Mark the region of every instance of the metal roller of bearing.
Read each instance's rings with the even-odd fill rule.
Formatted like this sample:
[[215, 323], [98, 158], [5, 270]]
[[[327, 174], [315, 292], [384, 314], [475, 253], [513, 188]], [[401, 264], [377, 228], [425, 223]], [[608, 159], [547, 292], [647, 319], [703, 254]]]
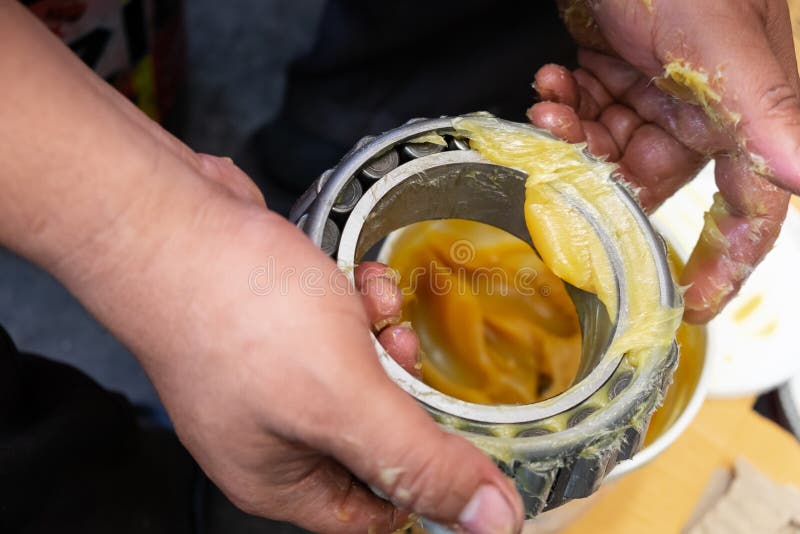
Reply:
[[[517, 484], [529, 517], [573, 499], [591, 495], [618, 462], [631, 458], [640, 448], [652, 414], [671, 381], [678, 354], [675, 342], [668, 350], [653, 349], [653, 353], [634, 362], [624, 356], [603, 358], [616, 333], [617, 318], [611, 320], [598, 297], [566, 284], [578, 313], [582, 332], [582, 353], [578, 375], [570, 388], [555, 397], [529, 405], [482, 405], [463, 401], [438, 392], [402, 369], [375, 340], [376, 353], [389, 376], [416, 400], [444, 427], [469, 439], [490, 456]], [[318, 245], [337, 259], [340, 268], [352, 278], [353, 267], [371, 247], [395, 230], [419, 221], [454, 218], [474, 220], [503, 229], [533, 246], [524, 220], [525, 172], [491, 163], [469, 148], [469, 140], [454, 127], [452, 117], [436, 119], [416, 119], [379, 136], [365, 138], [333, 168], [325, 173], [297, 203], [289, 216]], [[664, 242], [652, 228], [643, 212], [622, 186], [615, 189], [648, 240], [657, 269], [663, 306], [675, 306], [678, 300], [667, 262]], [[591, 224], [607, 251], [615, 273], [620, 314], [626, 313], [626, 292], [623, 262], [607, 231], [578, 199], [569, 199], [575, 209]], [[433, 134], [446, 139], [447, 146], [418, 142]], [[535, 134], [550, 137], [549, 133], [528, 126]], [[470, 120], [499, 120], [471, 114]]]

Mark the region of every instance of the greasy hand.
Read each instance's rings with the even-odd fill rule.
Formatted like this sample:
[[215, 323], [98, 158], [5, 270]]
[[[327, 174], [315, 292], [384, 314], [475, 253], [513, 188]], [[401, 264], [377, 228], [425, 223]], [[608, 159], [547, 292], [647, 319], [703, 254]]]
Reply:
[[[651, 211], [696, 174], [709, 158], [715, 158], [718, 195], [706, 218], [704, 228], [680, 281], [690, 286], [685, 295], [686, 319], [693, 322], [708, 322], [737, 292], [743, 282], [774, 244], [787, 210], [790, 191], [800, 192], [800, 106], [798, 102], [798, 81], [788, 9], [785, 0], [558, 0], [566, 25], [581, 46], [578, 58], [580, 68], [571, 73], [558, 65], [547, 65], [538, 71], [535, 85], [543, 100], [528, 111], [530, 121], [571, 142], [587, 141], [590, 150], [620, 164], [619, 174], [636, 188], [643, 207]], [[707, 85], [695, 84], [706, 76]]]
[[[193, 216], [188, 219], [182, 201], [161, 210], [154, 244], [144, 239], [128, 250], [123, 269], [95, 267], [70, 284], [81, 295], [97, 290], [99, 304], [92, 309], [137, 353], [157, 388], [181, 439], [201, 466], [235, 504], [250, 513], [292, 522], [314, 531], [338, 533], [389, 532], [405, 524], [409, 510], [445, 523], [459, 522], [475, 533], [512, 532], [522, 524], [522, 507], [514, 488], [486, 456], [465, 440], [442, 431], [414, 400], [391, 382], [380, 365], [368, 333], [371, 325], [394, 357], [410, 369], [416, 360], [419, 341], [407, 325], [386, 325], [399, 319], [401, 295], [385, 266], [365, 264], [355, 274], [363, 293], [348, 289], [347, 277], [292, 224], [266, 210], [254, 184], [228, 160], [201, 155], [196, 166], [204, 176], [194, 187], [204, 191], [202, 201], [192, 200]], [[382, 491], [394, 504], [379, 499], [361, 481]], [[171, 172], [177, 184], [183, 179], [179, 172]], [[195, 159], [184, 151], [183, 160]]]

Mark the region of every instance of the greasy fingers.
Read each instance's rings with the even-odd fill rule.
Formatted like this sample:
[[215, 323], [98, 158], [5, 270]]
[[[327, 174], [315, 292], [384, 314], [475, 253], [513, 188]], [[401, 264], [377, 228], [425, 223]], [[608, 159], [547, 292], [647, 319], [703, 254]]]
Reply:
[[379, 331], [388, 325], [398, 322], [401, 316], [402, 294], [397, 285], [395, 272], [387, 266], [374, 262], [365, 262], [356, 268], [354, 275], [356, 286], [363, 296], [363, 301], [370, 323], [375, 331]]
[[[794, 192], [800, 192], [800, 102], [797, 91], [797, 74], [794, 59], [787, 52], [778, 57], [774, 52], [775, 42], [782, 41], [785, 50], [793, 40], [788, 24], [784, 26], [781, 35], [767, 35], [763, 20], [767, 14], [755, 6], [740, 10], [730, 10], [723, 4], [708, 3], [708, 10], [715, 4], [722, 16], [714, 20], [713, 32], [704, 27], [709, 23], [702, 17], [687, 18], [684, 31], [692, 39], [682, 45], [691, 57], [682, 58], [696, 70], [701, 69], [710, 76], [710, 84], [717, 97], [708, 100], [708, 107], [728, 129], [734, 129], [741, 151], [750, 159], [752, 170], [767, 177], [777, 185]], [[770, 1], [757, 4], [771, 10], [779, 10], [788, 21], [789, 14], [785, 1]], [[736, 35], [735, 39], [721, 38], [722, 35]]]
[[573, 108], [567, 105], [553, 102], [542, 102], [534, 105], [527, 112], [528, 118], [533, 125], [548, 130], [554, 135], [570, 143], [577, 143], [585, 141], [586, 137], [581, 122]]
[[413, 376], [421, 378], [421, 370], [419, 367], [419, 354], [420, 348], [419, 339], [409, 323], [403, 323], [401, 324], [388, 326], [381, 331], [378, 336], [378, 340], [385, 349], [397, 363]]
[[625, 106], [617, 104], [611, 104], [603, 110], [597, 121], [604, 125], [613, 139], [617, 147], [624, 152], [634, 132], [642, 125], [643, 121], [639, 115], [629, 108]]
[[[358, 384], [358, 388], [343, 388], [342, 396], [353, 395], [352, 400], [343, 399], [346, 410], [340, 411], [350, 419], [339, 423], [339, 428], [348, 428], [347, 432], [324, 432], [315, 445], [335, 457], [360, 478], [389, 498], [398, 508], [412, 510], [421, 515], [446, 524], [459, 524], [471, 533], [518, 532], [521, 527], [524, 509], [516, 490], [486, 455], [462, 438], [445, 432], [406, 394], [389, 381], [361, 377], [362, 369], [353, 369], [348, 378]], [[356, 285], [361, 291], [371, 324], [378, 323], [378, 339], [393, 358], [414, 376], [420, 373], [416, 369], [419, 341], [409, 324], [392, 324], [384, 327], [380, 324], [399, 318], [402, 295], [396, 285], [396, 273], [386, 266], [375, 262], [364, 262], [353, 272]]]
[[360, 383], [358, 394], [348, 406], [352, 420], [341, 428], [348, 428], [346, 433], [336, 432], [326, 437], [318, 446], [335, 457], [371, 486], [377, 488], [399, 508], [410, 510], [444, 524], [459, 523], [472, 533], [518, 532], [521, 527], [524, 510], [520, 499], [512, 485], [485, 454], [461, 437], [444, 432], [409, 396], [393, 385], [384, 389], [373, 383]]
[[577, 108], [578, 104], [579, 90], [577, 83], [572, 74], [567, 68], [560, 65], [552, 64], [543, 65], [537, 72], [533, 86], [539, 94], [542, 100], [564, 104], [572, 108]]
[[583, 128], [586, 135], [587, 146], [590, 152], [606, 160], [614, 162], [619, 160], [620, 156], [620, 152], [609, 131], [602, 123], [595, 121], [584, 121]]
[[652, 212], [683, 185], [696, 175], [707, 161], [706, 157], [689, 149], [656, 125], [649, 123], [640, 126], [634, 132], [625, 148], [625, 153], [621, 162], [624, 179], [638, 187], [638, 199], [645, 211]]
[[368, 279], [376, 277], [385, 277], [395, 281], [397, 281], [397, 272], [393, 269], [382, 263], [369, 261], [366, 261], [359, 264], [354, 271], [354, 277], [356, 288], [361, 288]]
[[395, 508], [392, 504], [378, 497], [362, 483], [354, 478], [350, 472], [335, 461], [309, 450], [308, 458], [300, 457], [297, 462], [285, 461], [277, 473], [273, 471], [264, 485], [274, 489], [266, 495], [260, 494], [258, 499], [240, 498], [233, 496], [233, 502], [241, 509], [250, 514], [290, 522], [306, 529], [327, 534], [376, 533], [390, 533], [400, 528], [407, 522], [408, 514]]
[[580, 97], [577, 109], [580, 117], [585, 120], [595, 120], [603, 109], [613, 103], [613, 99], [600, 82], [585, 70], [579, 68], [574, 73], [575, 79], [579, 85], [579, 93]]
[[419, 377], [418, 361], [419, 353], [419, 339], [409, 323], [397, 324], [401, 316], [402, 294], [397, 285], [397, 273], [386, 265], [376, 262], [363, 262], [355, 269], [354, 276], [356, 287], [361, 291], [368, 317], [379, 342], [394, 360], [413, 376]]
[[[757, 141], [779, 135], [776, 146], [790, 146], [785, 155], [791, 182], [792, 167], [800, 158], [800, 148], [796, 149], [800, 121], [796, 96], [785, 87], [797, 87], [793, 58], [790, 66], [776, 64], [774, 56], [766, 57], [760, 70], [773, 80], [772, 95], [750, 100], [752, 109], [748, 111], [740, 106], [749, 99], [739, 96], [746, 89], [761, 84], [760, 80], [745, 82], [754, 75], [744, 67], [728, 68], [713, 76], [714, 89], [722, 95], [719, 102], [712, 98], [701, 105], [692, 102], [697, 98], [692, 89], [675, 84], [653, 83], [651, 78], [621, 59], [589, 50], [580, 50], [579, 68], [573, 75], [577, 90], [564, 81], [565, 75], [554, 66], [549, 66], [546, 75], [537, 75], [536, 88], [548, 102], [537, 104], [528, 113], [531, 122], [568, 141], [585, 140], [591, 152], [619, 162], [618, 175], [633, 185], [645, 210], [652, 211], [696, 174], [712, 154], [717, 155], [717, 180], [720, 192], [706, 218], [702, 234], [683, 274], [682, 283], [689, 286], [686, 295], [686, 319], [693, 322], [705, 322], [714, 317], [738, 291], [741, 285], [774, 244], [787, 209], [788, 193], [772, 185], [767, 179], [786, 185], [780, 176], [782, 171], [753, 151]], [[772, 123], [770, 128], [754, 129], [755, 122]], [[772, 110], [764, 106], [764, 98], [776, 100]], [[725, 86], [737, 77], [740, 84], [728, 90]], [[693, 65], [709, 73], [709, 66]], [[576, 115], [581, 119], [580, 127], [573, 123]], [[566, 103], [573, 105], [578, 112], [567, 109]], [[681, 101], [680, 90], [688, 100]]]
[[685, 317], [687, 321], [701, 323], [713, 318], [736, 293], [752, 271], [772, 247], [779, 233], [788, 208], [789, 194], [751, 171], [747, 158], [717, 158], [716, 169], [717, 183], [720, 191], [706, 217], [702, 233], [682, 275], [681, 283], [689, 286], [685, 295]]
[[408, 513], [397, 510], [392, 504], [378, 497], [362, 483], [354, 479], [349, 472], [331, 459], [323, 458], [312, 472], [296, 487], [297, 495], [308, 505], [304, 508], [300, 507], [294, 508], [291, 522], [321, 532], [349, 534], [354, 532], [375, 533], [390, 533], [400, 528], [407, 522]]
[[588, 50], [579, 50], [579, 63], [586, 74], [582, 83], [602, 86], [619, 103], [625, 105], [643, 121], [654, 123], [692, 150], [707, 153], [736, 150], [736, 146], [732, 136], [712, 120], [702, 108], [682, 101], [658, 88], [649, 77], [643, 75], [623, 60]]

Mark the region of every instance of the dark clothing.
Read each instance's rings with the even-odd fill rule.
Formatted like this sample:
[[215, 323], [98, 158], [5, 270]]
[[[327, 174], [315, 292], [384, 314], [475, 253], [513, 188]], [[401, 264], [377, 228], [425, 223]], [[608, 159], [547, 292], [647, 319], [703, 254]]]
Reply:
[[0, 534], [300, 534], [306, 531], [293, 526], [249, 516], [236, 509], [204, 476], [170, 430], [141, 424], [131, 404], [122, 396], [105, 390], [75, 368], [37, 356], [19, 352], [5, 331], [0, 326]]
[[145, 532], [178, 534], [191, 532], [191, 489], [195, 470], [191, 459], [170, 431], [160, 429], [143, 430], [138, 424], [133, 408], [122, 396], [108, 392], [74, 368], [33, 355], [18, 352], [6, 332], [0, 328], [0, 532], [121, 533]]
[[483, 0], [383, 2], [366, 2], [362, 0], [328, 1], [312, 51], [291, 67], [284, 104], [278, 118], [255, 134], [247, 151], [236, 159], [259, 182], [272, 209], [286, 213], [290, 204], [325, 170], [333, 166], [362, 136], [379, 134], [416, 117], [430, 118], [485, 110], [503, 118], [525, 122], [525, 110], [533, 104], [535, 92], [530, 86], [539, 67], [548, 62], [574, 66], [576, 48], [559, 19], [554, 1], [501, 3]]

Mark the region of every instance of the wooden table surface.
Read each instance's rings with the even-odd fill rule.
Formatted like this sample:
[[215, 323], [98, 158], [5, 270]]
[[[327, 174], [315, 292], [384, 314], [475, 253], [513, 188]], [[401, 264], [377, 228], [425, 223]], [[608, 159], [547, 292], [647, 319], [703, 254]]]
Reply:
[[712, 473], [720, 467], [730, 466], [735, 458], [743, 456], [774, 481], [792, 483], [800, 488], [800, 444], [794, 436], [752, 410], [753, 398], [707, 400], [695, 420], [673, 445], [649, 464], [602, 489], [592, 506], [565, 530], [562, 534], [641, 534], [678, 533], [690, 516]]

